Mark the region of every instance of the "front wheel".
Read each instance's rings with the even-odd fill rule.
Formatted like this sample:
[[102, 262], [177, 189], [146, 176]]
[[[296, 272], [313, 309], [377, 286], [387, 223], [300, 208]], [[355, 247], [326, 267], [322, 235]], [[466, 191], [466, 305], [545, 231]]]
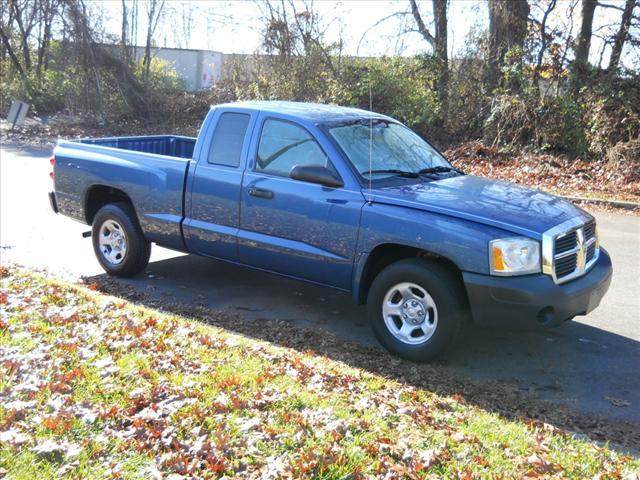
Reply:
[[150, 258], [151, 244], [144, 236], [132, 207], [128, 203], [119, 202], [103, 206], [97, 213], [92, 224], [92, 238], [95, 255], [103, 268], [107, 273], [121, 277], [128, 277], [133, 276], [145, 269]]
[[459, 280], [451, 270], [437, 262], [421, 259], [408, 259], [396, 262], [382, 270], [374, 280], [369, 292], [367, 304], [369, 320], [374, 333], [382, 345], [390, 351], [404, 358], [416, 361], [428, 361], [444, 351], [451, 343], [458, 332], [466, 311], [466, 298]]

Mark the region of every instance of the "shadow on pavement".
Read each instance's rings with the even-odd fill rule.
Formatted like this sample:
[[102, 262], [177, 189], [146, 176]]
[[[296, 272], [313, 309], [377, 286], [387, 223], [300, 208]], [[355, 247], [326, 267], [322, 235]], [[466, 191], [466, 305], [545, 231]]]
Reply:
[[[98, 290], [158, 309], [184, 315], [238, 333], [302, 351], [313, 351], [344, 363], [443, 395], [459, 395], [463, 401], [512, 419], [522, 417], [550, 424], [563, 429], [583, 433], [596, 440], [609, 441], [633, 452], [640, 451], [640, 426], [637, 369], [640, 364], [640, 345], [631, 339], [573, 321], [556, 330], [534, 332], [491, 330], [470, 325], [462, 333], [456, 344], [440, 361], [430, 364], [417, 364], [394, 357], [382, 350], [369, 330], [363, 307], [352, 305], [350, 295], [191, 255], [186, 255], [151, 263], [145, 273], [133, 279], [116, 279], [105, 274], [83, 278], [86, 284], [95, 284]], [[620, 402], [620, 409], [626, 408], [624, 416], [604, 416], [593, 406], [603, 402]], [[603, 398], [602, 385], [626, 389], [626, 398]]]
[[2, 139], [2, 148], [17, 157], [33, 158], [34, 157], [42, 157], [51, 156], [53, 148], [48, 146], [38, 145], [32, 145], [32, 146], [9, 142], [4, 143], [4, 139]]

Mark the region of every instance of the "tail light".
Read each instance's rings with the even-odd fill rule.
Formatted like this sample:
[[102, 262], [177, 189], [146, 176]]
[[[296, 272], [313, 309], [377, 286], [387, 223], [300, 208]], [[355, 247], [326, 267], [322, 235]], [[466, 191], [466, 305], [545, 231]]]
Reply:
[[51, 180], [54, 180], [54, 174], [55, 160], [55, 156], [52, 155], [49, 160], [51, 167], [52, 168], [49, 174]]

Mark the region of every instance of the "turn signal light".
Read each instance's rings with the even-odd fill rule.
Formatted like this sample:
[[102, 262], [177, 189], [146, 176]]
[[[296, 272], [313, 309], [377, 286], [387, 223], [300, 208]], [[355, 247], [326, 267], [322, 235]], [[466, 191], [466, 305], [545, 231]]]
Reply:
[[503, 254], [502, 250], [499, 249], [494, 247], [493, 249], [492, 247], [493, 265], [495, 270], [498, 271], [504, 271], [505, 269]]

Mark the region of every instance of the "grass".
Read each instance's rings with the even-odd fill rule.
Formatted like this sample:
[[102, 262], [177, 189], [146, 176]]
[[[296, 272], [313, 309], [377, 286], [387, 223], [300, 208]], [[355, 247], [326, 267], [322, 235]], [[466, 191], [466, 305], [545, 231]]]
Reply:
[[528, 477], [617, 478], [640, 470], [640, 461], [536, 421], [512, 421], [461, 401], [457, 395], [442, 396], [308, 352], [300, 352], [242, 336], [175, 315], [168, 315], [80, 287], [52, 280], [24, 270], [0, 268], [4, 278], [0, 296], [0, 476], [14, 479], [83, 478], [150, 478], [172, 473], [197, 478], [241, 477], [252, 478], [521, 478]]

